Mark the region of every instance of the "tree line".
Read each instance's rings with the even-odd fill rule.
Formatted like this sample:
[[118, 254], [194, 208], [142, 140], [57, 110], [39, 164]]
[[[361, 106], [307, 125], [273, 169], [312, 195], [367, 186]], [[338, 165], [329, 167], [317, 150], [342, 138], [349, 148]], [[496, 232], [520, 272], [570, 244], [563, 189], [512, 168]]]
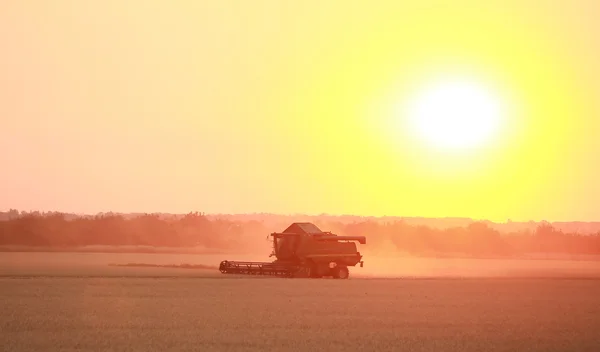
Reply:
[[[256, 220], [227, 220], [208, 217], [201, 213], [193, 212], [181, 216], [154, 214], [145, 214], [130, 216], [109, 213], [90, 216], [77, 216], [60, 213], [20, 212], [10, 211], [0, 221], [0, 246], [76, 247], [100, 245], [112, 246], [195, 247], [218, 250], [264, 250], [266, 237], [272, 232], [283, 230], [287, 224], [276, 227]], [[539, 224], [535, 230], [501, 233], [482, 222], [474, 222], [466, 226], [441, 229], [420, 225], [409, 224], [401, 220], [380, 223], [370, 220], [345, 222], [328, 219], [316, 220], [315, 224], [324, 230], [332, 231], [340, 235], [367, 235], [367, 245], [360, 247], [368, 251], [400, 252], [415, 255], [511, 256], [527, 253], [600, 254], [600, 234], [583, 234], [562, 232], [546, 222]]]

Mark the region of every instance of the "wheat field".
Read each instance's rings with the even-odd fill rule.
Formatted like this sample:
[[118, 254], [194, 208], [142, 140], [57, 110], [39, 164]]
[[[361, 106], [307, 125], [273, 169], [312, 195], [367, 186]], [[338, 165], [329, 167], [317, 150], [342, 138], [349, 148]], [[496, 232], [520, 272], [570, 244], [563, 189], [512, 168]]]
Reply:
[[214, 270], [161, 267], [122, 267], [105, 265], [96, 259], [88, 261], [81, 255], [79, 267], [57, 260], [47, 260], [46, 265], [33, 259], [29, 266], [0, 254], [0, 331], [2, 351], [339, 351], [597, 351], [600, 344], [600, 280], [592, 277], [561, 277], [381, 278], [352, 277], [348, 280], [263, 278], [222, 275]]

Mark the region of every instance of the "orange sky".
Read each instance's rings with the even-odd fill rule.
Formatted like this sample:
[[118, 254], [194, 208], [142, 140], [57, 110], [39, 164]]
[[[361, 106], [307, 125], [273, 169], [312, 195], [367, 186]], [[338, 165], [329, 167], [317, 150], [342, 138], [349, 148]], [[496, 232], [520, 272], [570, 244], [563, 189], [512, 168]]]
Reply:
[[[10, 0], [0, 3], [0, 148], [0, 208], [29, 210], [159, 212], [255, 212], [422, 216], [460, 216], [498, 220], [600, 220], [595, 200], [600, 199], [600, 148], [596, 134], [600, 126], [600, 29], [596, 19], [600, 6], [598, 2], [501, 1], [493, 3], [451, 1], [404, 4], [399, 2], [323, 1], [101, 1], [97, 2]], [[401, 126], [404, 117], [393, 109], [409, 102], [416, 89], [449, 73], [474, 80], [493, 88], [508, 112], [494, 142], [473, 153], [448, 155], [422, 143]]]

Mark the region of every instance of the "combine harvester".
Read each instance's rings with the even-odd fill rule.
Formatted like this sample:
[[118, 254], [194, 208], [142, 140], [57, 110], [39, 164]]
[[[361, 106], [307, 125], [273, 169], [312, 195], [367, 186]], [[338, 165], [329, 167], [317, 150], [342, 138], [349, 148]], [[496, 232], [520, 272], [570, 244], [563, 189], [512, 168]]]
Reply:
[[269, 257], [276, 256], [276, 260], [272, 262], [253, 262], [231, 261], [225, 260], [220, 263], [219, 269], [222, 274], [270, 275], [283, 277], [304, 278], [311, 278], [332, 277], [336, 279], [347, 279], [349, 275], [348, 267], [359, 265], [363, 267], [362, 255], [357, 250], [357, 246], [353, 241], [357, 241], [362, 244], [366, 244], [366, 238], [362, 236], [339, 236], [330, 232], [323, 232], [313, 223], [294, 223], [281, 233], [272, 233], [273, 241], [273, 251]]

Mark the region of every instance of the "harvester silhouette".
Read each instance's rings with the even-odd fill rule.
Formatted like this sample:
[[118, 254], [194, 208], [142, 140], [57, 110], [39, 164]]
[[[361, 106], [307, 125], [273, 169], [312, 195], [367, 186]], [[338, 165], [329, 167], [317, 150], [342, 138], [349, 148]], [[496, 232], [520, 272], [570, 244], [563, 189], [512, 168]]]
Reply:
[[366, 244], [366, 236], [339, 236], [333, 233], [321, 231], [315, 224], [307, 222], [298, 222], [290, 225], [287, 229], [280, 233], [276, 232], [271, 234], [273, 241], [273, 251], [269, 257], [275, 256], [276, 260], [272, 262], [254, 262], [232, 261], [225, 260], [220, 263], [219, 269], [221, 273], [228, 274], [263, 275], [270, 275], [284, 277], [297, 277], [311, 278], [332, 277], [338, 279], [347, 279], [349, 275], [348, 267], [359, 265], [363, 267], [362, 255], [357, 250], [356, 241], [362, 244]]

